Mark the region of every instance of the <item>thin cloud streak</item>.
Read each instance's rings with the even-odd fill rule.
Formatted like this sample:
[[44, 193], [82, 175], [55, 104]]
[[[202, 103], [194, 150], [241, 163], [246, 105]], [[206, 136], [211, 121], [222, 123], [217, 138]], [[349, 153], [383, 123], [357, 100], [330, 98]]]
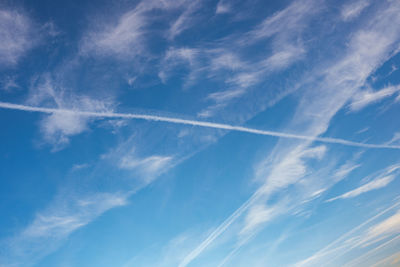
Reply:
[[235, 220], [239, 217], [257, 200], [261, 193], [261, 189], [259, 189], [245, 202], [232, 214], [221, 224], [217, 228], [198, 246], [187, 255], [179, 265], [179, 267], [185, 267], [202, 253], [209, 245], [211, 243], [225, 231]]
[[57, 113], [60, 114], [73, 114], [87, 117], [108, 118], [140, 119], [150, 121], [168, 122], [170, 123], [188, 125], [210, 128], [250, 133], [259, 135], [279, 137], [293, 139], [323, 142], [324, 143], [338, 144], [356, 147], [385, 149], [400, 149], [400, 146], [383, 144], [372, 144], [356, 142], [337, 138], [321, 137], [317, 137], [293, 134], [281, 132], [262, 130], [240, 126], [203, 121], [192, 120], [170, 117], [154, 115], [126, 113], [102, 112], [95, 112], [75, 110], [50, 108], [38, 107], [16, 104], [4, 102], [0, 102], [0, 108], [7, 109], [33, 112], [37, 112], [49, 114]]
[[[328, 255], [336, 251], [337, 248], [340, 244], [342, 244], [349, 245], [345, 243], [347, 239], [348, 240], [359, 230], [370, 223], [371, 222], [385, 214], [390, 211], [396, 208], [400, 205], [400, 202], [397, 202], [392, 205], [370, 218], [365, 221], [344, 234], [326, 246], [309, 257], [304, 260], [298, 262], [293, 265], [293, 267], [298, 267], [307, 266], [311, 263], [317, 260], [319, 260]], [[338, 253], [336, 252], [336, 256], [338, 256]]]

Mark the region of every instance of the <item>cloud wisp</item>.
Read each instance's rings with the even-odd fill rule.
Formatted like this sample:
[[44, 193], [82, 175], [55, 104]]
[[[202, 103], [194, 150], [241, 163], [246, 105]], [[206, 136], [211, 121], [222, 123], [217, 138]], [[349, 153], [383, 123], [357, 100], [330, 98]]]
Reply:
[[357, 188], [343, 194], [339, 196], [327, 200], [327, 202], [331, 202], [338, 199], [343, 199], [352, 198], [367, 192], [385, 187], [386, 186], [393, 181], [395, 177], [393, 175], [390, 175], [383, 177], [372, 181]]
[[15, 65], [22, 56], [30, 49], [34, 46], [35, 42], [30, 39], [34, 39], [32, 35], [33, 30], [32, 23], [25, 15], [13, 10], [4, 10], [0, 9], [0, 41], [1, 39], [0, 48], [0, 65]]
[[249, 133], [260, 135], [278, 137], [292, 139], [304, 140], [343, 145], [356, 147], [385, 149], [400, 149], [400, 146], [383, 144], [373, 144], [356, 142], [343, 139], [326, 137], [318, 137], [294, 134], [274, 131], [262, 130], [246, 127], [227, 124], [218, 123], [185, 119], [163, 116], [144, 114], [125, 113], [103, 112], [97, 112], [63, 109], [39, 107], [9, 103], [5, 102], [0, 102], [0, 108], [7, 109], [50, 114], [72, 114], [86, 117], [107, 118], [141, 119], [142, 120], [164, 122], [187, 125], [218, 129], [226, 130]]
[[[377, 214], [369, 218], [360, 224], [344, 234], [326, 246], [309, 257], [305, 259], [294, 264], [293, 267], [314, 266], [319, 262], [320, 263], [322, 262], [327, 263], [328, 259], [333, 253], [335, 258], [345, 253], [350, 249], [358, 246], [366, 243], [363, 241], [368, 241], [373, 235], [374, 237], [378, 236], [377, 232], [381, 233], [387, 233], [387, 226], [398, 218], [397, 213], [396, 216], [392, 216], [387, 219], [375, 224], [363, 231], [367, 226], [382, 216], [395, 209], [397, 209], [400, 204], [400, 202], [397, 201]], [[360, 236], [359, 231], [365, 235], [361, 240], [354, 237]]]

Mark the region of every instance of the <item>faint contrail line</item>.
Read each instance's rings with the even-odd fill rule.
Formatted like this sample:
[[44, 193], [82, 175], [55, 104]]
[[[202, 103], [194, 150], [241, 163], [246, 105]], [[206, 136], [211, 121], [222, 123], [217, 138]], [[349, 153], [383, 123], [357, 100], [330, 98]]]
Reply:
[[392, 205], [375, 215], [371, 217], [365, 221], [344, 234], [323, 248], [315, 253], [311, 256], [299, 262], [294, 265], [296, 267], [300, 267], [305, 265], [313, 261], [333, 252], [335, 252], [335, 248], [331, 248], [334, 247], [338, 244], [345, 244], [345, 247], [347, 243], [346, 241], [350, 239], [349, 237], [363, 227], [381, 216], [389, 211], [393, 210], [395, 208], [400, 205], [400, 202], [397, 202]]
[[217, 238], [239, 217], [248, 209], [248, 207], [256, 201], [262, 192], [262, 188], [258, 190], [246, 201], [237, 209], [209, 235], [206, 239], [202, 242], [184, 258], [178, 267], [185, 267], [196, 258]]
[[338, 138], [318, 137], [294, 134], [250, 128], [241, 126], [203, 121], [185, 119], [163, 116], [143, 114], [125, 113], [103, 112], [96, 112], [75, 110], [67, 109], [49, 108], [30, 106], [4, 102], [0, 102], [0, 108], [7, 109], [51, 114], [55, 113], [64, 114], [72, 114], [89, 117], [106, 118], [140, 119], [150, 121], [158, 121], [179, 124], [226, 130], [250, 133], [259, 135], [279, 137], [293, 139], [323, 142], [326, 143], [339, 144], [348, 146], [370, 148], [400, 149], [400, 146], [389, 145], [385, 144], [372, 144], [356, 142]]

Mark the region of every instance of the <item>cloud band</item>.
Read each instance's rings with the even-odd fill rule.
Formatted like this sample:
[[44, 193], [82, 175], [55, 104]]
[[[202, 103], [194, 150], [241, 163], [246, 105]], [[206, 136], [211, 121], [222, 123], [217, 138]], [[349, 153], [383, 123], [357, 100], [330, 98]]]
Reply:
[[51, 114], [55, 113], [64, 114], [73, 114], [87, 117], [104, 118], [138, 119], [148, 121], [165, 122], [184, 125], [188, 125], [225, 130], [249, 133], [259, 135], [269, 136], [293, 139], [313, 141], [357, 147], [384, 149], [400, 149], [400, 146], [381, 144], [372, 144], [356, 142], [343, 139], [326, 137], [318, 137], [301, 135], [281, 132], [264, 130], [233, 125], [212, 122], [184, 119], [164, 116], [144, 114], [126, 113], [102, 112], [97, 112], [63, 109], [53, 108], [37, 107], [25, 105], [4, 102], [0, 102], [0, 108], [7, 109]]

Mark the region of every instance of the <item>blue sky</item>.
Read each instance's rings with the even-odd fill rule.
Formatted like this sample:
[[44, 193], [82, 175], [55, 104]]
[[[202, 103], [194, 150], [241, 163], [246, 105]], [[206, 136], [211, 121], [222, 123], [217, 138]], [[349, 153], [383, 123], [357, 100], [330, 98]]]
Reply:
[[298, 266], [399, 266], [400, 262], [400, 52], [400, 2], [393, 0], [374, 1], [370, 0], [340, 1], [307, 0], [283, 1], [192, 0], [106, 1], [17, 1], [0, 3], [0, 222], [0, 266]]

